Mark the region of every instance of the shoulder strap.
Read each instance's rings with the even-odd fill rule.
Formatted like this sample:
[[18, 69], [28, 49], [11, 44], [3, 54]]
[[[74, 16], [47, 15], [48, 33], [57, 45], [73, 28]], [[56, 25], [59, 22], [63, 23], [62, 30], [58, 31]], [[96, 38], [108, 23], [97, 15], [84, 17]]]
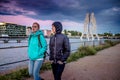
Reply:
[[42, 49], [42, 47], [40, 39], [40, 33], [38, 36], [38, 47], [39, 45]]
[[30, 34], [28, 38], [29, 39], [29, 43], [30, 45], [31, 36]]
[[[42, 49], [42, 45], [40, 39], [40, 33], [38, 36], [38, 47], [39, 45]], [[49, 56], [48, 52], [46, 50], [45, 53]]]
[[29, 40], [31, 40], [31, 35], [29, 35]]

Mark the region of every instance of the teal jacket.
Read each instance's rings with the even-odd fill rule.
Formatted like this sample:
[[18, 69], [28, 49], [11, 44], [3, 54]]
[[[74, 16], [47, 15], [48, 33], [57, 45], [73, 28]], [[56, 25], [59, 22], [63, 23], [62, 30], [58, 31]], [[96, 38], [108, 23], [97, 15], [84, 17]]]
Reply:
[[[31, 34], [28, 40], [28, 53], [29, 59], [34, 60], [41, 58], [45, 57], [44, 56], [44, 53], [47, 49], [47, 43], [44, 36], [42, 31], [40, 30], [39, 30], [35, 33], [31, 33]], [[42, 47], [42, 49], [40, 45], [39, 47], [39, 44], [38, 35], [40, 35], [40, 39]]]

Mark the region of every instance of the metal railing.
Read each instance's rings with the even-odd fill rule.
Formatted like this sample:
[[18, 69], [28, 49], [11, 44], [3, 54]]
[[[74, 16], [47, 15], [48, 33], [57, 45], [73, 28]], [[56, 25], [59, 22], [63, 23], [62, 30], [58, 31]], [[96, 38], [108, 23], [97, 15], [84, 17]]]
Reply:
[[[96, 45], [99, 45], [105, 43], [103, 41], [100, 40], [100, 41], [81, 41], [81, 42], [72, 42], [70, 43], [72, 45], [72, 44], [78, 44], [79, 43], [79, 44], [83, 44], [81, 46], [87, 46], [90, 45], [90, 46], [96, 46]], [[10, 62], [10, 63], [4, 63], [4, 64], [0, 64], [0, 66], [6, 66], [6, 65], [16, 64], [17, 63], [28, 61], [29, 59], [20, 60], [20, 61], [14, 61], [14, 62]], [[18, 46], [18, 47], [5, 47], [5, 48], [0, 48], [0, 49], [8, 49], [8, 48], [20, 48], [20, 47], [27, 47], [27, 46]], [[76, 51], [78, 48], [77, 49], [72, 49], [71, 52], [73, 52]], [[95, 44], [97, 42], [97, 44]], [[79, 46], [80, 47], [80, 46]]]

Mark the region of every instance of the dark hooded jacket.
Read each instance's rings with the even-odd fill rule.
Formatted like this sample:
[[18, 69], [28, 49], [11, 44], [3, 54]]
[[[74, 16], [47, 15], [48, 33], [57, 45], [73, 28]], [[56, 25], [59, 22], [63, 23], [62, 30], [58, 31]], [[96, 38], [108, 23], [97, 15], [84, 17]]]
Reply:
[[59, 22], [55, 22], [51, 25], [54, 25], [56, 30], [56, 34], [51, 37], [50, 40], [49, 46], [50, 52], [50, 60], [54, 60], [52, 61], [57, 62], [59, 60], [63, 62], [65, 62], [67, 59], [70, 53], [70, 47], [69, 40], [67, 36], [61, 33], [62, 31], [62, 24]]

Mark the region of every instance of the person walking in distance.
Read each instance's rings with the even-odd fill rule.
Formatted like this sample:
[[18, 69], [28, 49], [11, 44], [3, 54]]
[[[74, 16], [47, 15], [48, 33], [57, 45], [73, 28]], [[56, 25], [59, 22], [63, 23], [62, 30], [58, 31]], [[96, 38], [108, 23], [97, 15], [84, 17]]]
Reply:
[[54, 80], [61, 80], [62, 72], [63, 72], [65, 67], [66, 61], [70, 54], [70, 45], [69, 40], [67, 36], [61, 33], [62, 31], [62, 26], [61, 22], [54, 22], [52, 25], [52, 32], [55, 34], [50, 38], [49, 47], [50, 52], [50, 56], [49, 60], [51, 61], [52, 71], [54, 76]]
[[34, 77], [34, 80], [43, 80], [40, 76], [39, 72], [43, 62], [44, 57], [44, 53], [47, 49], [47, 43], [44, 36], [42, 31], [40, 30], [38, 29], [40, 29], [40, 25], [36, 22], [34, 22], [32, 26], [32, 32], [29, 37], [28, 44], [28, 50], [29, 64], [28, 68], [29, 72], [30, 75]]

